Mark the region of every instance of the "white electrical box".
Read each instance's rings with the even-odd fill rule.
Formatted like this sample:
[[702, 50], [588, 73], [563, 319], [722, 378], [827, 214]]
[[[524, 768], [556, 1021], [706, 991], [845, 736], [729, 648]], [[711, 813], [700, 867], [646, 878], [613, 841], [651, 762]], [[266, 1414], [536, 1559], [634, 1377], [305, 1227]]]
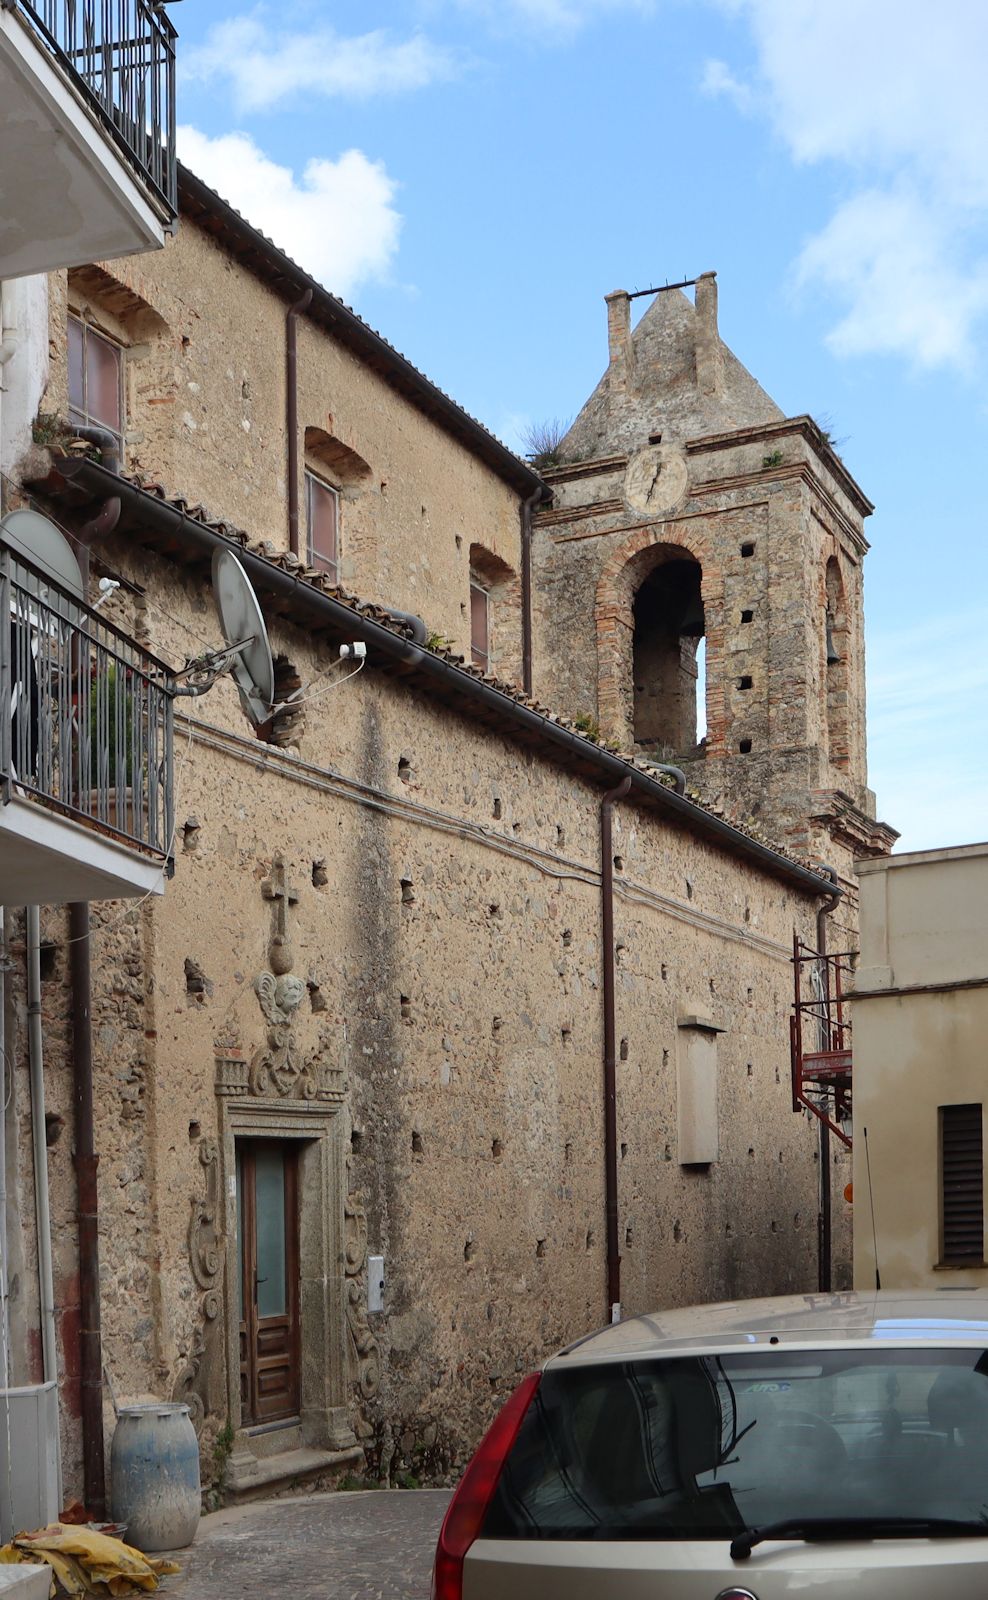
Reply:
[[5, 1543], [16, 1532], [41, 1528], [58, 1518], [60, 1507], [58, 1458], [58, 1400], [56, 1384], [53, 1380], [43, 1384], [0, 1390], [0, 1537]]
[[380, 1255], [369, 1255], [367, 1270], [368, 1300], [368, 1313], [384, 1312], [384, 1257]]

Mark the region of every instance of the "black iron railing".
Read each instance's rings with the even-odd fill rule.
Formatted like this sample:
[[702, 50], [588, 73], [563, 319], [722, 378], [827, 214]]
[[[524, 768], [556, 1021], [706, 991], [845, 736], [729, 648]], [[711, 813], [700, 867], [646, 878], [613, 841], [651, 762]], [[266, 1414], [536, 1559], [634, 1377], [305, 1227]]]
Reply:
[[24, 17], [77, 86], [141, 178], [168, 209], [173, 219], [177, 212], [175, 61], [176, 32], [161, 6], [150, 0], [0, 0], [0, 5]]
[[173, 683], [169, 669], [93, 610], [53, 584], [50, 577], [0, 547], [0, 799], [29, 798], [168, 865], [173, 843]]

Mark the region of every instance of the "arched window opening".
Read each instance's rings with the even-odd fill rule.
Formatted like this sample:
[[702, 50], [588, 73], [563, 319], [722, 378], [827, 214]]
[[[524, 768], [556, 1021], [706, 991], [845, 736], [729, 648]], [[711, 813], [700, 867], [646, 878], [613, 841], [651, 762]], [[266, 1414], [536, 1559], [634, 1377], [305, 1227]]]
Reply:
[[516, 574], [505, 561], [482, 545], [473, 543], [469, 552], [469, 602], [471, 633], [471, 660], [485, 671], [510, 680], [516, 680], [520, 670], [520, 588]]
[[849, 632], [844, 588], [838, 560], [832, 556], [827, 563], [825, 577], [825, 634], [824, 638], [826, 714], [829, 757], [832, 764], [844, 770], [849, 766], [849, 723], [848, 716]]
[[705, 632], [700, 564], [691, 558], [671, 558], [656, 566], [640, 585], [633, 606], [634, 741], [660, 756], [676, 755], [686, 757], [703, 754], [698, 744], [705, 736], [705, 650], [701, 650]]
[[87, 266], [70, 270], [67, 282], [66, 354], [69, 426], [101, 427], [114, 436], [122, 464], [126, 454], [127, 433], [143, 420], [144, 393], [149, 386], [146, 374], [141, 387], [137, 386], [139, 369], [168, 331], [163, 318], [138, 294], [100, 267]]

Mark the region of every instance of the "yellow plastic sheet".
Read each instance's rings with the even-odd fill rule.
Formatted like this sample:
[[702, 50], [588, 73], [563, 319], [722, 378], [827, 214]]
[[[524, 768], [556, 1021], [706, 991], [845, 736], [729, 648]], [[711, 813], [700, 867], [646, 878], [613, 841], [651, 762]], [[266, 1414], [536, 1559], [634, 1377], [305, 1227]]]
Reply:
[[53, 1524], [37, 1532], [20, 1534], [0, 1549], [0, 1564], [48, 1564], [53, 1574], [51, 1594], [56, 1595], [55, 1579], [67, 1595], [74, 1596], [124, 1596], [157, 1591], [160, 1576], [179, 1572], [180, 1568], [174, 1563], [150, 1557], [116, 1539], [84, 1527]]

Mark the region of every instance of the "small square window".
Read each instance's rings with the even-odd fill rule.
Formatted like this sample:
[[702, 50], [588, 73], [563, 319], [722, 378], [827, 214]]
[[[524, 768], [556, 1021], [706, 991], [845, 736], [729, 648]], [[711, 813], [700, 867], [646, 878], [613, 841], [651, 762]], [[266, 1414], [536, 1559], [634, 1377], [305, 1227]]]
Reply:
[[740, 548], [740, 553], [743, 558], [749, 558], [753, 556], [755, 552], [755, 546], [754, 542], [744, 542]]
[[339, 495], [337, 490], [307, 471], [305, 475], [306, 494], [308, 559], [310, 566], [328, 574], [334, 583], [338, 582], [339, 542]]
[[752, 747], [752, 743], [751, 739], [745, 738], [740, 741], [739, 746], [739, 753], [746, 754], [751, 753]]
[[745, 609], [741, 611], [740, 621], [742, 625], [752, 624], [753, 619], [753, 610], [749, 609]]
[[79, 318], [70, 316], [68, 320], [68, 341], [69, 421], [84, 426], [96, 425], [108, 429], [122, 443], [123, 421], [123, 350]]
[[751, 675], [741, 675], [738, 681], [738, 688], [741, 690], [750, 690], [753, 685], [753, 680]]
[[487, 590], [475, 582], [470, 584], [471, 654], [473, 662], [485, 670], [489, 670], [490, 658], [489, 596]]

